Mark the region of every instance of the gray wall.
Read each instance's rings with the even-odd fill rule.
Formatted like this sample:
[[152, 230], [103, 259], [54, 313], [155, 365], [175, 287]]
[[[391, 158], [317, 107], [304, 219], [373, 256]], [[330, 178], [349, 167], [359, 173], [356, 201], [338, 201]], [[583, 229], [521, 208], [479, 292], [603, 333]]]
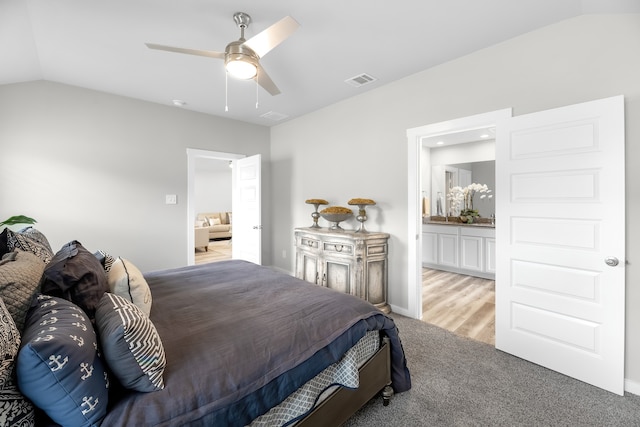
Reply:
[[195, 213], [206, 212], [232, 212], [232, 171], [228, 165], [228, 161], [212, 159], [196, 158], [195, 164], [194, 201]]
[[[408, 243], [407, 236], [407, 129], [434, 123], [511, 107], [515, 115], [519, 115], [621, 94], [625, 95], [627, 169], [626, 206], [627, 218], [631, 219], [640, 208], [640, 193], [635, 183], [640, 182], [640, 170], [634, 164], [640, 155], [640, 16], [636, 15], [586, 15], [541, 29], [417, 74], [272, 128], [271, 135], [273, 171], [273, 202], [279, 212], [274, 216], [273, 253], [280, 254], [284, 249], [291, 253], [293, 238], [292, 227], [309, 225], [311, 208], [303, 203], [306, 198], [321, 197], [343, 205], [350, 197], [367, 197], [377, 201], [378, 205], [369, 211], [368, 229], [390, 232], [389, 300], [395, 307], [406, 310], [409, 306], [407, 264]], [[634, 332], [640, 329], [640, 287], [640, 269], [633, 258], [640, 253], [640, 224], [630, 219], [627, 223], [627, 324], [626, 377], [640, 386], [640, 336]], [[277, 266], [292, 271], [293, 257], [273, 258]]]
[[[261, 154], [263, 161], [263, 223], [270, 223], [269, 148], [269, 128], [187, 111], [170, 106], [165, 106], [54, 83], [40, 81], [0, 86], [0, 218], [22, 213], [35, 218], [55, 250], [75, 238], [91, 251], [100, 249], [129, 259], [143, 271], [187, 265], [187, 231], [194, 221], [187, 219], [187, 147], [248, 155]], [[263, 260], [270, 265], [269, 227], [264, 228]], [[178, 205], [165, 205], [165, 194], [177, 194]]]

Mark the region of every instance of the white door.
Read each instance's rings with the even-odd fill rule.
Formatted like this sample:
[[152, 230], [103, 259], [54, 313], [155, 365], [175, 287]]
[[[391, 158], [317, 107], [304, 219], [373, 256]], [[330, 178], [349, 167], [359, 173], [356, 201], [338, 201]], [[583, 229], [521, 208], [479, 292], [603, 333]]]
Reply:
[[233, 218], [232, 230], [233, 235], [232, 258], [250, 261], [257, 264], [261, 264], [261, 239], [262, 235], [261, 214], [261, 155], [256, 155], [234, 161], [232, 178], [233, 194], [232, 200]]
[[496, 301], [496, 348], [618, 394], [623, 395], [624, 386], [625, 273], [624, 99], [620, 96], [512, 118], [498, 122], [496, 145], [496, 224], [497, 250]]

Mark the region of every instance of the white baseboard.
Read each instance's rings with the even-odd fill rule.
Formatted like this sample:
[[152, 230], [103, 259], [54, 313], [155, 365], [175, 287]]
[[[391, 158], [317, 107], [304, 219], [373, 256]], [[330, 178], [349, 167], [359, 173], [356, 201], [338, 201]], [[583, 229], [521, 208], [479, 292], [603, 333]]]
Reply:
[[401, 307], [395, 306], [397, 305], [390, 304], [391, 309], [392, 313], [396, 313], [407, 317], [413, 317], [409, 311], [408, 310]]
[[638, 382], [627, 379], [625, 379], [624, 384], [624, 390], [629, 393], [637, 395], [640, 395], [640, 383]]

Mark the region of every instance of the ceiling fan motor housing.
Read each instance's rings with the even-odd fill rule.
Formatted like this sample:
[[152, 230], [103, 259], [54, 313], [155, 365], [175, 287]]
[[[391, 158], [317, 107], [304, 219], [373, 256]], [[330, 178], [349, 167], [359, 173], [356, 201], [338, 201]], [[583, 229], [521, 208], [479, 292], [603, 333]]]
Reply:
[[229, 70], [236, 65], [247, 69], [246, 74], [239, 75], [235, 72], [230, 72], [235, 76], [239, 78], [246, 79], [252, 78], [256, 75], [258, 66], [259, 58], [252, 49], [244, 45], [244, 39], [243, 39], [229, 43], [225, 49], [225, 67]]

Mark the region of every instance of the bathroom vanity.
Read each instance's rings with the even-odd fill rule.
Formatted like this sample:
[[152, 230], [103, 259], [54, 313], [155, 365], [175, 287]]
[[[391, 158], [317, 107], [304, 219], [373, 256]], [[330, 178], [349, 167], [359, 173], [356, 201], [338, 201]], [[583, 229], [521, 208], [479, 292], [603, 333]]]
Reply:
[[449, 221], [428, 221], [422, 225], [422, 267], [437, 269], [495, 280], [495, 255], [496, 251], [495, 238], [495, 226], [490, 223], [484, 223], [464, 224], [459, 222]]

